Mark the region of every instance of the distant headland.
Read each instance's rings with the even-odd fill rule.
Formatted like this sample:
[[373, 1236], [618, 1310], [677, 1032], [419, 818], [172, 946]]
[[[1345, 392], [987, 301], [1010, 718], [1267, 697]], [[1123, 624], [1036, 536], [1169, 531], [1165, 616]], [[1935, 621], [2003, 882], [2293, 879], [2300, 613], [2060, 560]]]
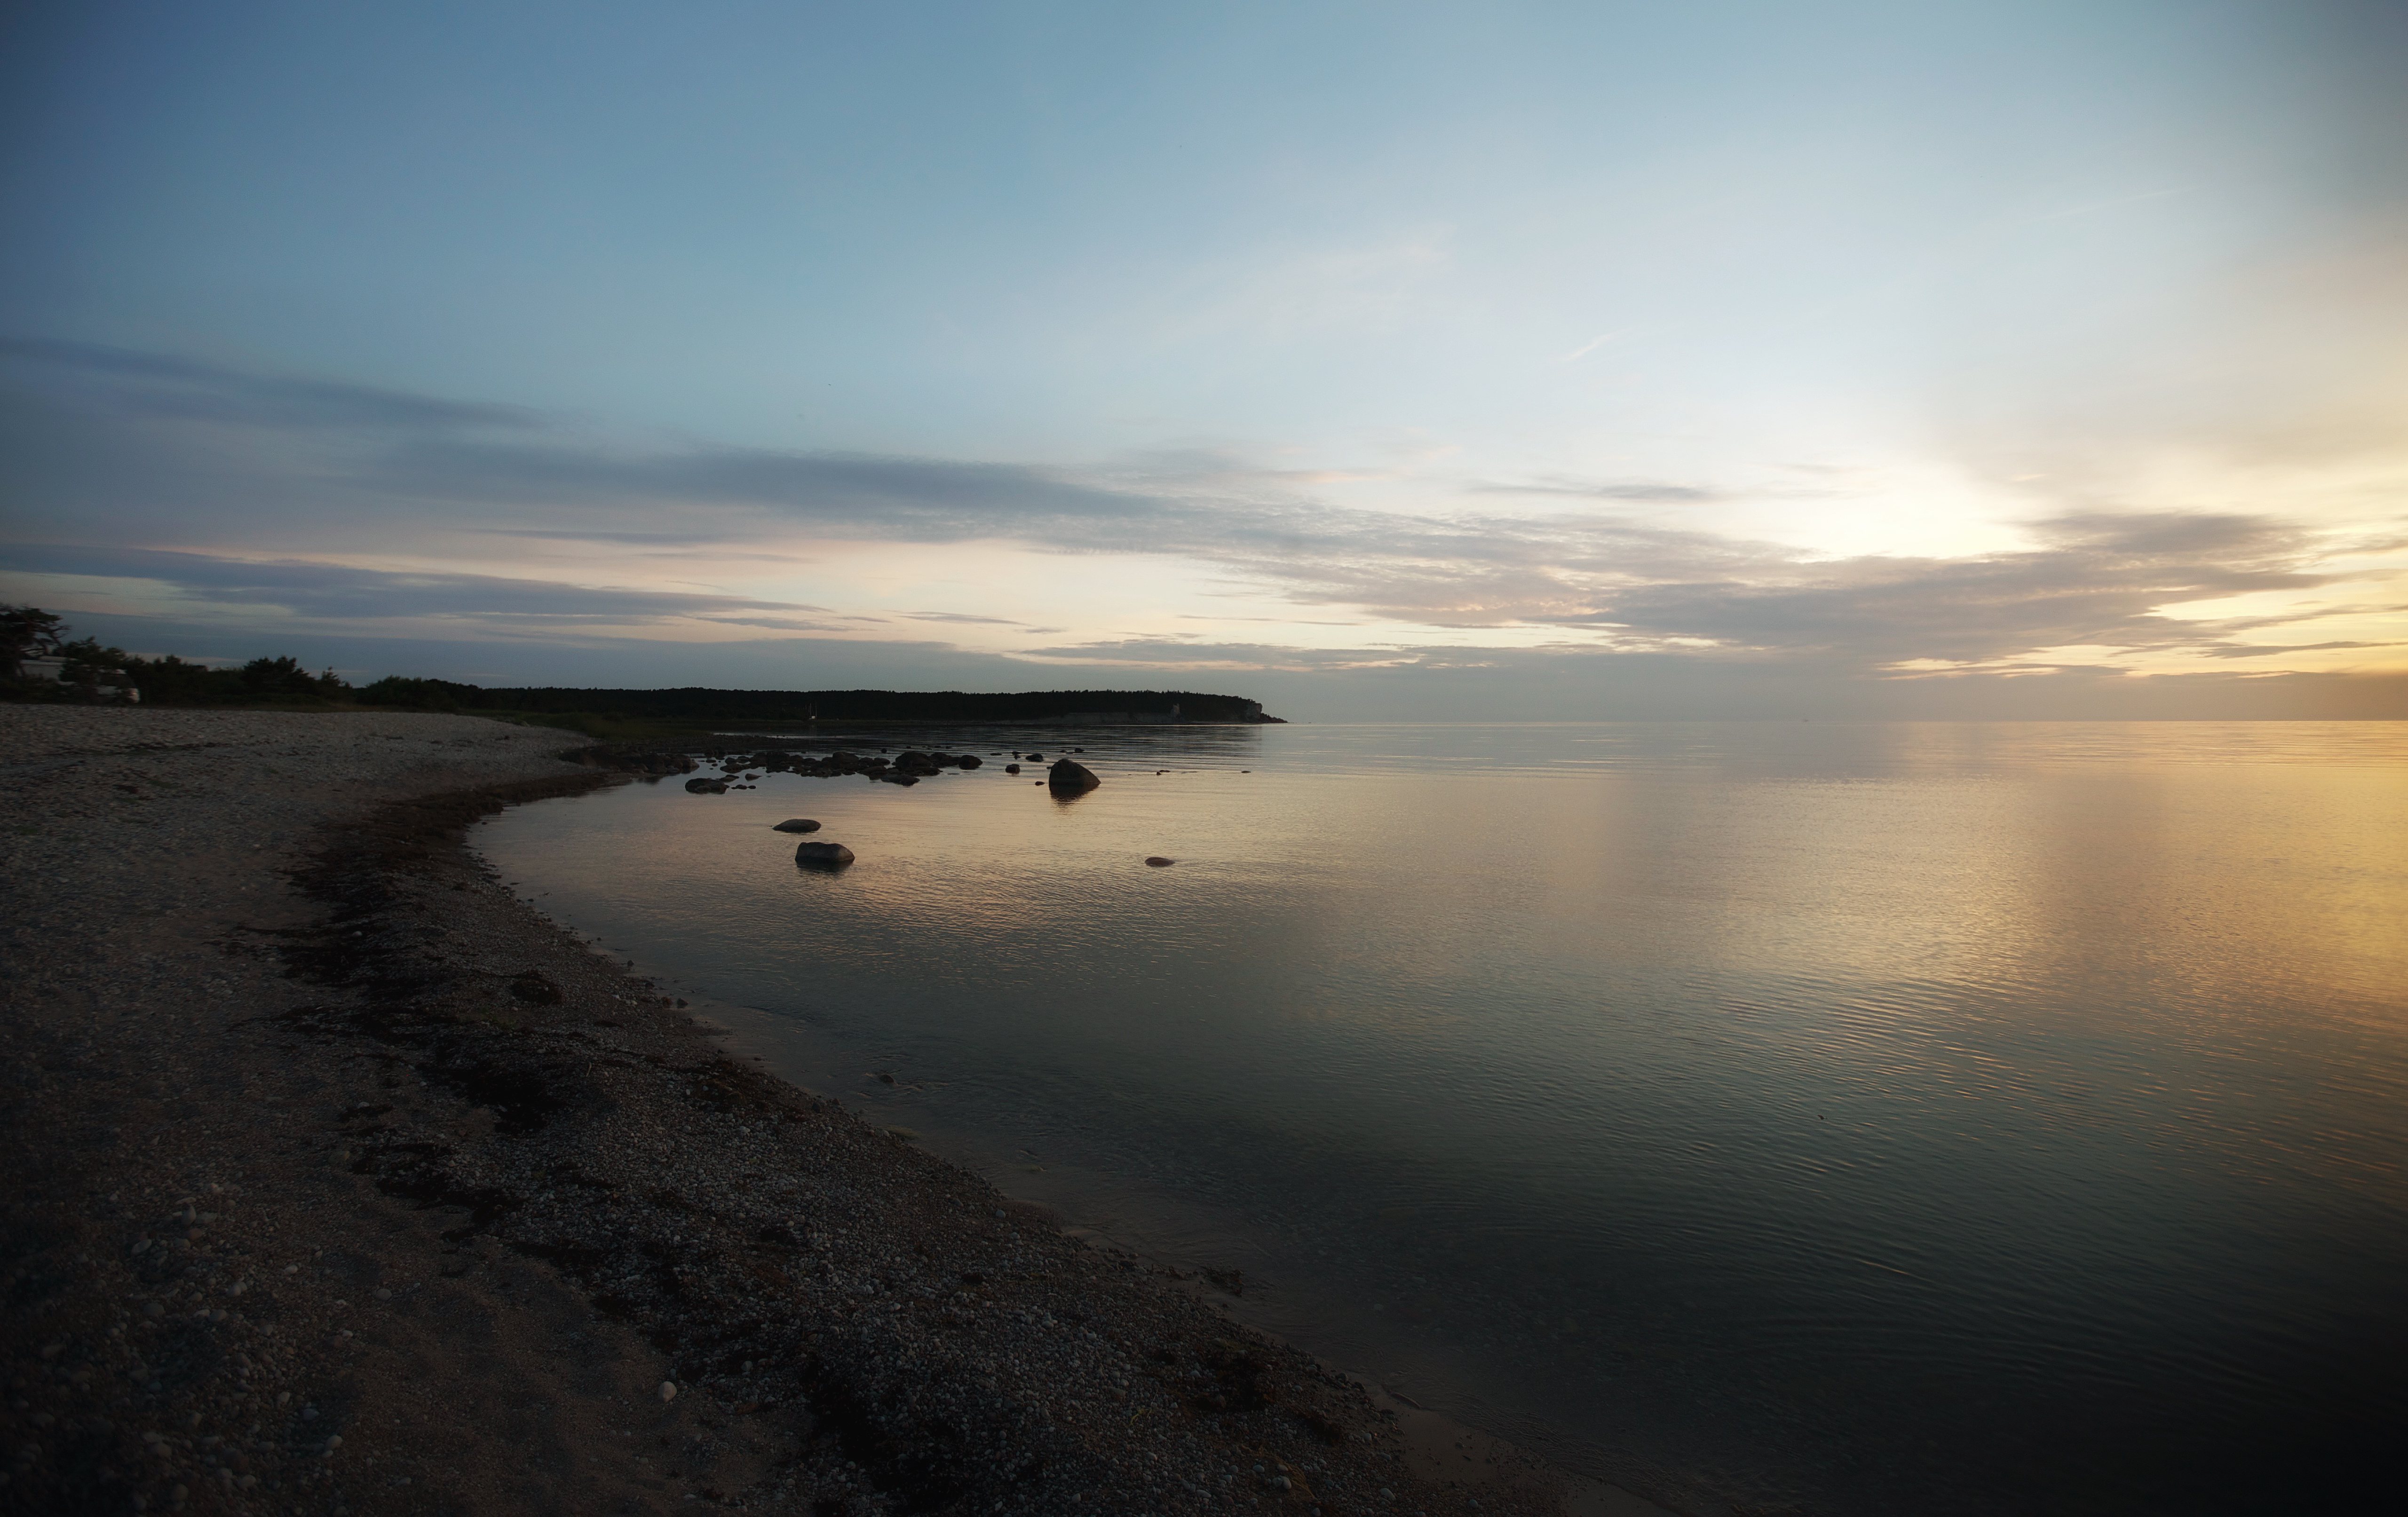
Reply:
[[389, 677], [364, 687], [356, 697], [361, 704], [397, 708], [552, 716], [575, 714], [666, 723], [957, 723], [989, 724], [1080, 724], [1280, 723], [1283, 719], [1264, 714], [1261, 702], [1234, 695], [1178, 691], [1074, 690], [996, 694], [874, 690], [772, 691], [692, 687], [649, 690], [543, 687], [483, 687], [437, 680]]
[[316, 676], [293, 656], [256, 658], [237, 666], [189, 662], [173, 654], [149, 659], [87, 637], [71, 640], [62, 617], [31, 606], [0, 605], [0, 700], [315, 709], [358, 708], [476, 714], [571, 728], [604, 737], [633, 737], [738, 724], [911, 723], [1124, 725], [1282, 723], [1256, 701], [1234, 695], [1180, 691], [1070, 690], [995, 694], [874, 690], [774, 691], [684, 687], [662, 689], [487, 687], [434, 678], [389, 676], [356, 688], [330, 668]]

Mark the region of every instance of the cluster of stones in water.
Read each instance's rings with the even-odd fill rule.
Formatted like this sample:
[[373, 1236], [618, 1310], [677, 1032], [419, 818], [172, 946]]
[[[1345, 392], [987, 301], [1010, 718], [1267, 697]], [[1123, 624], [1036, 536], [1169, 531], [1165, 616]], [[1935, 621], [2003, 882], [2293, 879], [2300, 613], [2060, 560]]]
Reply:
[[[730, 755], [719, 760], [724, 773], [738, 773], [751, 766], [825, 777], [853, 772], [907, 786], [951, 765], [967, 770], [983, 766], [975, 754], [945, 755], [908, 751], [890, 764], [882, 755], [867, 759], [841, 750], [815, 762], [781, 751], [744, 757]], [[1101, 780], [1093, 771], [1066, 756], [1054, 761], [1043, 782], [1058, 795], [1077, 795], [1099, 787]], [[854, 862], [855, 855], [842, 844], [811, 840], [797, 846], [797, 865], [838, 868]], [[724, 778], [696, 777], [688, 780], [685, 788], [692, 794], [726, 794], [730, 784]], [[813, 819], [795, 818], [774, 824], [774, 831], [810, 834], [822, 825]], [[1156, 856], [1145, 860], [1150, 866], [1166, 867], [1175, 861]], [[1041, 763], [1041, 752], [1014, 756]], [[1006, 765], [1006, 773], [1020, 774], [1020, 763]]]
[[795, 751], [773, 749], [752, 754], [726, 754], [713, 758], [724, 772], [719, 776], [698, 776], [686, 781], [686, 790], [695, 794], [725, 794], [739, 774], [742, 780], [757, 780], [761, 773], [785, 772], [819, 778], [858, 775], [871, 780], [909, 786], [951, 767], [971, 770], [982, 767], [984, 761], [975, 754], [950, 754], [908, 751], [891, 761], [882, 754], [861, 755], [841, 749], [817, 759]]

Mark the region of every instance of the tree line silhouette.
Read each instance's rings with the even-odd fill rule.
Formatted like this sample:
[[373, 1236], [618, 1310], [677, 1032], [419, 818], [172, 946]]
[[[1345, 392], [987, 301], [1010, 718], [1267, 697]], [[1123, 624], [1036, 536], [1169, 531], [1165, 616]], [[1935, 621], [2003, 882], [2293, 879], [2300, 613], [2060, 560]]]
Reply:
[[[125, 700], [133, 690], [145, 706], [343, 706], [523, 717], [584, 727], [599, 722], [670, 725], [715, 723], [902, 722], [909, 721], [1016, 723], [1093, 719], [1168, 722], [1275, 723], [1255, 701], [1238, 696], [1191, 692], [1091, 690], [1010, 693], [735, 690], [697, 687], [644, 690], [550, 687], [486, 687], [438, 679], [388, 676], [356, 688], [329, 669], [314, 674], [293, 656], [259, 657], [238, 665], [193, 663], [172, 654], [150, 659], [85, 637], [69, 641], [67, 624], [57, 615], [30, 606], [0, 605], [0, 693], [19, 700]], [[57, 660], [57, 679], [27, 669], [28, 664]]]

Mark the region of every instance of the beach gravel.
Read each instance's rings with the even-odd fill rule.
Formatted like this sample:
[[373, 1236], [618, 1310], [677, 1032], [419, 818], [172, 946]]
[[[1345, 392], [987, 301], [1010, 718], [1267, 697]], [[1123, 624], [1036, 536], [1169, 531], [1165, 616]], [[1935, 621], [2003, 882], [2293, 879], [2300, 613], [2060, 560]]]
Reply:
[[568, 763], [564, 733], [444, 715], [197, 711], [0, 706], [0, 872], [5, 872], [6, 1133], [0, 1509], [31, 1512], [673, 1512], [707, 1506], [810, 1513], [1542, 1512], [1558, 1505], [1539, 1467], [1471, 1467], [1438, 1479], [1358, 1383], [1226, 1317], [1165, 1267], [1067, 1237], [1057, 1219], [723, 1050], [715, 1033], [545, 919], [461, 846], [466, 827], [506, 804], [679, 773], [673, 754]]

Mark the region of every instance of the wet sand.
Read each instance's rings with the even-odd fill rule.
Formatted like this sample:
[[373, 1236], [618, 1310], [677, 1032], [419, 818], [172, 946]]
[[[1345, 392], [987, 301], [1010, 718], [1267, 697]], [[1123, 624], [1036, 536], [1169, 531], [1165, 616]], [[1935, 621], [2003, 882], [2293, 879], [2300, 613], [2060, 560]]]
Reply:
[[512, 897], [460, 845], [466, 824], [502, 806], [623, 779], [562, 760], [565, 735], [464, 718], [0, 707], [0, 839], [7, 889], [7, 1505], [19, 1510], [360, 1512], [690, 1510], [698, 1505], [832, 1512], [1536, 1512], [1648, 1510], [1407, 1408], [1238, 1323], [1155, 1264], [1065, 1235], [1059, 1220], [724, 1051], [713, 1031]]

